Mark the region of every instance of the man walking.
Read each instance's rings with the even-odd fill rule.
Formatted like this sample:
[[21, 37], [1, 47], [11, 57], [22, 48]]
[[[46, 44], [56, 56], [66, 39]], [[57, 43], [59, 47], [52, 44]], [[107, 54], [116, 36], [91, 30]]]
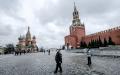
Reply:
[[55, 58], [56, 64], [56, 68], [54, 72], [55, 73], [57, 73], [58, 68], [59, 68], [61, 73], [62, 73], [62, 69], [61, 65], [62, 61], [62, 55], [59, 49], [58, 52], [56, 54]]

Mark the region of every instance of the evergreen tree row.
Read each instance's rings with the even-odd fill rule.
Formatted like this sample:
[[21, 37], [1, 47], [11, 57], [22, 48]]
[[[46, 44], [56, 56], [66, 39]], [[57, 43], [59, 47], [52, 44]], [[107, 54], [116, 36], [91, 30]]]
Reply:
[[91, 40], [91, 42], [89, 42], [88, 46], [85, 42], [81, 41], [83, 42], [80, 42], [80, 48], [88, 48], [86, 47], [91, 48], [93, 48], [106, 47], [109, 45], [115, 45], [115, 44], [112, 40], [110, 36], [108, 40], [107, 41], [105, 37], [103, 43], [102, 41], [99, 36], [99, 39], [95, 40]]

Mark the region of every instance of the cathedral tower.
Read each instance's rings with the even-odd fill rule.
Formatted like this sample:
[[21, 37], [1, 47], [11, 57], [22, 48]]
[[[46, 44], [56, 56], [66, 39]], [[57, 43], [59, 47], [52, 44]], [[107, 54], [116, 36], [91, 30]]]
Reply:
[[28, 30], [26, 36], [26, 44], [29, 45], [31, 44], [31, 38], [30, 27], [28, 27]]

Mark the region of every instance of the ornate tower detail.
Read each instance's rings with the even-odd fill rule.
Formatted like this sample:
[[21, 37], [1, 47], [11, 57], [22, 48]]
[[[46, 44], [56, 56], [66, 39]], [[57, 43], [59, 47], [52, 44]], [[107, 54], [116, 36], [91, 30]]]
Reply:
[[30, 27], [28, 27], [28, 30], [26, 36], [26, 40], [31, 40], [31, 38]]
[[75, 26], [83, 26], [85, 25], [81, 24], [81, 22], [79, 18], [79, 13], [76, 7], [75, 2], [74, 5], [73, 18], [72, 25]]
[[28, 27], [28, 30], [26, 36], [26, 41], [27, 45], [30, 45], [31, 43], [31, 38], [30, 27]]

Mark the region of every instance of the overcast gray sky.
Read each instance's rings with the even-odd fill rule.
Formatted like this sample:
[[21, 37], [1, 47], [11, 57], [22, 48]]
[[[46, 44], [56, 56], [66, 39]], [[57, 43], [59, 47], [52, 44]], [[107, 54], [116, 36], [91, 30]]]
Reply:
[[0, 0], [0, 45], [4, 45], [8, 43], [12, 43], [16, 44], [18, 41], [18, 37], [21, 35], [25, 35], [27, 31], [27, 27], [30, 26], [31, 34], [36, 36], [38, 46], [41, 47], [41, 46], [49, 48], [54, 47], [59, 47], [59, 46], [64, 44], [64, 36], [68, 35], [69, 33], [69, 27], [71, 24], [72, 20], [72, 16], [74, 1], [76, 2], [77, 9], [79, 10], [82, 23], [84, 22], [86, 30], [86, 34], [90, 34], [93, 33], [110, 28], [118, 26], [120, 26], [120, 0]]

